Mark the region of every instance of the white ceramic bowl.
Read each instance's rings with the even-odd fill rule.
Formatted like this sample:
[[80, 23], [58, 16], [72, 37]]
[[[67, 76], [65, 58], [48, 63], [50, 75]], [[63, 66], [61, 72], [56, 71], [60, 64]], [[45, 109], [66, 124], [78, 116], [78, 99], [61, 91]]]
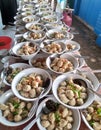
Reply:
[[26, 55], [22, 54], [24, 55], [17, 54], [19, 53], [17, 51], [24, 45], [28, 43], [31, 43], [29, 42], [21, 42], [23, 43], [16, 44], [12, 49], [13, 53], [17, 56], [20, 56], [22, 59], [27, 60], [28, 60], [35, 56], [40, 50], [40, 49], [37, 44], [33, 43], [32, 44], [37, 46], [36, 52], [32, 53], [34, 54]]
[[33, 8], [33, 4], [24, 4], [22, 8]]
[[21, 26], [24, 25], [24, 21], [23, 23], [22, 19], [16, 21], [13, 23], [17, 26]]
[[[81, 121], [81, 119], [80, 114], [78, 110], [72, 110], [73, 114], [73, 115], [74, 120], [72, 130], [79, 130], [80, 125]], [[53, 94], [52, 96], [48, 97], [45, 99], [40, 103], [36, 113], [36, 116], [41, 112], [42, 108], [44, 105], [46, 101], [51, 100], [57, 103], [59, 102], [54, 98]], [[41, 125], [40, 121], [40, 118], [38, 118], [37, 121], [37, 125], [40, 130], [47, 130]]]
[[79, 64], [78, 68], [80, 69], [84, 66], [85, 66], [86, 63], [85, 62], [84, 58], [78, 58], [77, 59], [77, 55], [79, 57], [81, 55], [79, 54], [74, 53], [76, 52], [72, 53], [72, 52], [68, 54], [70, 54], [76, 58]]
[[[45, 28], [44, 25], [43, 25], [39, 23], [35, 23], [31, 22], [32, 23], [28, 23], [25, 25], [26, 29], [30, 30], [28, 31], [37, 32], [44, 31]], [[38, 26], [42, 29], [36, 30], [38, 29], [31, 29], [31, 26]]]
[[[40, 19], [39, 17], [34, 15], [30, 15], [30, 16], [25, 17], [22, 19], [24, 23], [34, 22], [37, 23], [41, 20]], [[29, 19], [29, 21], [26, 20]]]
[[43, 39], [47, 36], [46, 35], [44, 31], [36, 32], [34, 33], [37, 34], [42, 34], [43, 36], [43, 37], [38, 39], [36, 38], [37, 39], [31, 38], [30, 39], [30, 34], [35, 32], [29, 32], [31, 31], [24, 33], [23, 37], [27, 40], [31, 41], [32, 42], [41, 42], [43, 40], [45, 40]]
[[52, 86], [52, 79], [49, 73], [43, 69], [37, 68], [29, 68], [27, 69], [26, 69], [22, 71], [17, 75], [15, 77], [13, 80], [11, 87], [14, 94], [21, 99], [27, 101], [34, 101], [38, 99], [38, 97], [34, 98], [28, 98], [21, 96], [21, 95], [16, 88], [17, 85], [22, 78], [28, 76], [30, 74], [34, 73], [42, 75], [44, 79], [44, 82], [48, 77], [50, 80], [49, 86], [47, 86], [47, 88], [43, 94], [42, 94], [40, 98], [45, 97], [43, 96], [47, 95], [50, 90]]
[[52, 15], [52, 11], [50, 10], [47, 11], [37, 12], [36, 15], [43, 17], [45, 16]]
[[[11, 127], [19, 126], [27, 122], [28, 121], [34, 116], [35, 112], [33, 112], [33, 114], [29, 117], [28, 117], [21, 121], [17, 122], [11, 122], [7, 120], [3, 115], [2, 117], [2, 112], [0, 109], [0, 123], [6, 126], [13, 126]], [[12, 91], [13, 90], [9, 90], [5, 92], [0, 98], [0, 104], [2, 104], [6, 102], [10, 97], [14, 95]], [[35, 103], [34, 101], [33, 103]]]
[[[58, 28], [59, 29], [52, 29], [46, 32], [47, 37], [54, 40], [65, 40], [63, 39], [68, 40], [72, 40], [74, 37], [74, 35], [66, 31], [62, 30]], [[52, 37], [52, 34], [53, 36], [56, 31], [56, 33], [60, 33], [64, 34], [64, 38], [57, 38], [57, 39]]]
[[[94, 130], [92, 126], [91, 128], [91, 125], [90, 125], [85, 117], [84, 113], [81, 111], [81, 116], [84, 122], [88, 128], [90, 130]], [[94, 101], [97, 101], [101, 103], [101, 98], [100, 98], [97, 96], [96, 95]], [[99, 125], [98, 127], [100, 128]]]
[[[48, 15], [50, 16], [45, 16], [41, 18], [42, 22], [46, 23], [44, 24], [49, 23], [57, 23], [58, 22], [58, 18], [57, 17], [53, 15]], [[45, 19], [52, 19], [52, 21], [48, 21]]]
[[[29, 64], [23, 63], [15, 63], [8, 66], [12, 68], [12, 69], [21, 68], [25, 69], [31, 67]], [[6, 78], [5, 76], [4, 82], [6, 85], [11, 86], [11, 84], [7, 82]], [[3, 73], [1, 73], [1, 79], [3, 77]]]
[[46, 24], [45, 25], [48, 31], [48, 29], [62, 29], [63, 28], [63, 24], [55, 23], [49, 23], [51, 24], [48, 23]]
[[93, 89], [96, 90], [97, 90], [100, 84], [98, 79], [95, 75], [95, 74], [88, 70], [82, 68], [78, 69], [81, 71], [77, 71], [77, 73], [84, 77], [88, 80], [89, 80], [92, 85], [93, 85]]
[[56, 54], [61, 54], [65, 52], [66, 48], [66, 44], [65, 46], [64, 42], [60, 41], [56, 40], [58, 41], [54, 41], [46, 40], [40, 44], [41, 50], [45, 53], [49, 55], [51, 54], [55, 54], [56, 53], [50, 53], [45, 49], [45, 45], [49, 45], [50, 44], [51, 45], [53, 43], [59, 44], [60, 45], [62, 49], [61, 52], [57, 52]]
[[69, 52], [73, 52], [81, 50], [80, 49], [80, 44], [74, 41], [70, 40], [66, 40], [65, 42], [66, 46], [69, 45], [73, 46], [73, 49], [68, 50], [67, 48], [66, 50], [67, 54]]
[[27, 16], [33, 15], [33, 12], [29, 11], [25, 11], [27, 12], [23, 12], [20, 14], [24, 17], [28, 17]]
[[[36, 55], [36, 56], [29, 60], [29, 64], [33, 67], [36, 67], [36, 64], [31, 63], [36, 60], [38, 60], [39, 63], [39, 60], [41, 64], [43, 60], [44, 62], [44, 58], [45, 59], [49, 56], [48, 55], [44, 53], [40, 53]], [[46, 65], [41, 67], [43, 68], [41, 69], [48, 69]], [[39, 66], [36, 68], [41, 68]], [[45, 61], [46, 61], [47, 60], [45, 60]]]
[[[52, 90], [53, 94], [58, 101], [63, 105], [69, 108], [74, 109], [83, 109], [89, 106], [93, 101], [95, 96], [94, 93], [93, 93], [87, 89], [87, 91], [88, 95], [86, 100], [84, 104], [79, 106], [72, 106], [68, 104], [63, 103], [60, 99], [58, 95], [57, 89], [58, 89], [60, 83], [65, 80], [70, 80], [70, 78], [75, 79], [82, 79], [83, 80], [88, 84], [87, 80], [81, 76], [77, 74], [63, 74], [65, 75], [61, 75], [57, 77], [54, 81], [52, 86]], [[91, 84], [90, 85], [89, 83], [90, 87], [92, 87]]]
[[[79, 64], [76, 58], [75, 59], [72, 55], [65, 53], [61, 55], [60, 54], [60, 58], [64, 58], [69, 60], [69, 62], [70, 60], [73, 65], [73, 70], [65, 72], [65, 73], [69, 73], [74, 71], [78, 68]], [[51, 66], [52, 59], [56, 58], [57, 57], [59, 56], [56, 54], [52, 54], [54, 55], [50, 55], [46, 60], [46, 64], [49, 69], [50, 70], [54, 72], [54, 73], [61, 74], [65, 74], [62, 72], [58, 72], [52, 69]]]
[[25, 8], [22, 8], [23, 13], [24, 12], [29, 11], [33, 12], [33, 8], [27, 8], [29, 7]]

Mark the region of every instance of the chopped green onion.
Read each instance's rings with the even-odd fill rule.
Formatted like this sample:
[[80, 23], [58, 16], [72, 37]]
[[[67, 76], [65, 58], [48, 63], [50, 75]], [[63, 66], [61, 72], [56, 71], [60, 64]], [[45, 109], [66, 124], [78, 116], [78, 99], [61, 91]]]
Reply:
[[55, 115], [55, 120], [58, 124], [59, 123], [61, 119], [59, 114], [56, 112]]
[[101, 108], [98, 108], [97, 111], [97, 113], [100, 117], [101, 115]]

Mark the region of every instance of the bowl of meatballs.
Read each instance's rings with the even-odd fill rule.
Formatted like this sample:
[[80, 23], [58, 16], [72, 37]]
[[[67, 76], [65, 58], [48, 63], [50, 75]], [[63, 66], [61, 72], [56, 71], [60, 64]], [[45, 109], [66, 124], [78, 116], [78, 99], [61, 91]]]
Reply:
[[22, 36], [27, 40], [28, 40], [32, 42], [40, 42], [45, 39], [46, 35], [44, 31], [35, 32], [37, 31], [33, 32], [27, 32]]
[[21, 125], [27, 122], [28, 121], [34, 116], [35, 112], [32, 112], [34, 113], [30, 116], [28, 116], [28, 114], [30, 111], [32, 107], [33, 105], [34, 107], [35, 102], [27, 102], [20, 99], [13, 94], [12, 90], [9, 90], [5, 92], [0, 98], [0, 123], [2, 123], [4, 125], [9, 126], [13, 126], [13, 127]]
[[[30, 68], [26, 69], [22, 71], [13, 78], [15, 79], [13, 79], [11, 87], [14, 94], [21, 99], [27, 101], [34, 101], [38, 99], [38, 97], [41, 98], [48, 94], [49, 90], [50, 91], [52, 84], [52, 79], [49, 73], [43, 69], [37, 68]], [[41, 97], [40, 95], [41, 93]]]
[[56, 54], [53, 54], [49, 56], [48, 57], [46, 60], [46, 64], [49, 70], [55, 73], [60, 74], [68, 73], [73, 72], [78, 68], [79, 64], [76, 58], [69, 54], [63, 53], [65, 54], [60, 55]]
[[27, 24], [27, 23], [34, 22], [36, 23], [40, 21], [40, 18], [39, 17], [34, 15], [29, 15], [31, 16], [24, 17], [22, 20], [23, 22]]
[[81, 111], [81, 115], [84, 122], [90, 130], [100, 130], [101, 128], [101, 120], [100, 122], [101, 116], [101, 99], [100, 98], [96, 96], [93, 102], [91, 103], [93, 104], [91, 104], [86, 108]]
[[39, 32], [44, 30], [45, 29], [44, 25], [37, 23], [36, 23], [30, 22], [32, 23], [28, 23], [24, 26], [30, 31], [35, 32], [35, 31]]
[[40, 130], [72, 130], [70, 129], [75, 130], [79, 130], [80, 125], [81, 121], [81, 119], [79, 111], [77, 110], [70, 109], [62, 105], [58, 102], [57, 101], [53, 96], [51, 96], [45, 99], [40, 103], [36, 113], [37, 116], [42, 110], [44, 105], [46, 105], [46, 107], [51, 111], [47, 114], [42, 113], [41, 117], [37, 119], [37, 125]]
[[72, 109], [83, 109], [87, 107], [93, 102], [94, 98], [94, 93], [93, 93], [88, 89], [87, 88], [89, 84], [89, 87], [92, 87], [92, 85], [87, 83], [89, 82], [88, 81], [80, 75], [76, 74], [68, 73], [70, 74], [67, 74], [61, 75], [56, 78], [53, 83], [52, 90], [53, 94], [60, 103], [65, 106]]
[[35, 56], [40, 50], [40, 49], [36, 43], [28, 42], [22, 42], [20, 43], [15, 45], [12, 49], [13, 53], [17, 56], [20, 56], [22, 59], [27, 60], [28, 60]]
[[64, 30], [58, 29], [50, 29], [52, 30], [48, 30], [46, 33], [46, 34], [49, 39], [58, 40], [64, 40], [64, 39], [68, 40], [72, 40], [74, 37], [74, 35]]
[[42, 43], [41, 42], [40, 48], [41, 46], [41, 50], [45, 53], [49, 55], [52, 54], [56, 54], [54, 53], [59, 54], [63, 54], [61, 53], [65, 52], [66, 48], [66, 44], [65, 46], [64, 42], [60, 41], [56, 40], [58, 41], [54, 41], [46, 40]]

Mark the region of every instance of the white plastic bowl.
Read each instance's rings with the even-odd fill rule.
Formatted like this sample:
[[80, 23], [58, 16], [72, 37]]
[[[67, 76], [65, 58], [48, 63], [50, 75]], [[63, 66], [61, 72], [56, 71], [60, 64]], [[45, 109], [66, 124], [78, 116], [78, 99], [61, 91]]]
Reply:
[[[29, 117], [28, 117], [21, 121], [17, 122], [11, 122], [7, 120], [3, 115], [2, 117], [2, 112], [0, 109], [0, 123], [6, 126], [13, 126], [11, 127], [19, 126], [26, 123], [28, 121], [34, 116], [35, 112], [34, 110], [33, 114]], [[0, 98], [0, 104], [2, 104], [6, 102], [10, 97], [14, 95], [12, 91], [13, 90], [9, 90], [5, 92]], [[33, 103], [35, 103], [34, 101]]]
[[[81, 119], [80, 114], [78, 110], [72, 110], [73, 114], [74, 121], [73, 124], [72, 130], [79, 130], [81, 122]], [[36, 116], [41, 112], [42, 108], [46, 101], [51, 100], [57, 103], [59, 102], [53, 97], [55, 96], [52, 95], [50, 96], [45, 99], [40, 103], [36, 113]], [[41, 125], [40, 121], [40, 118], [38, 118], [37, 121], [37, 125], [40, 130], [47, 130]]]
[[22, 59], [27, 60], [28, 60], [35, 56], [40, 50], [40, 49], [37, 44], [33, 43], [32, 44], [37, 46], [37, 48], [36, 52], [32, 53], [34, 54], [26, 55], [19, 55], [17, 51], [24, 45], [28, 43], [31, 43], [29, 42], [22, 42], [20, 43], [15, 45], [12, 49], [13, 53], [17, 56], [20, 56]]
[[26, 101], [34, 101], [38, 99], [38, 97], [34, 98], [26, 98], [22, 96], [21, 95], [16, 88], [17, 85], [22, 78], [28, 76], [30, 74], [34, 73], [42, 75], [45, 81], [48, 77], [50, 80], [49, 86], [47, 86], [47, 88], [45, 92], [44, 92], [40, 98], [41, 98], [47, 95], [50, 90], [52, 86], [52, 79], [49, 73], [43, 69], [37, 68], [29, 68], [27, 69], [26, 69], [22, 71], [18, 74], [17, 74], [13, 80], [11, 87], [14, 94], [19, 98]]
[[[73, 65], [73, 70], [65, 72], [65, 73], [69, 73], [74, 71], [78, 68], [79, 64], [76, 58], [69, 54], [65, 53], [61, 55], [60, 54], [60, 58], [64, 58], [69, 60], [69, 62], [70, 60]], [[51, 68], [51, 63], [52, 59], [56, 58], [57, 57], [59, 56], [56, 54], [52, 54], [54, 55], [50, 55], [46, 60], [46, 64], [49, 69], [50, 70], [58, 74], [65, 74], [63, 72], [59, 72], [55, 71]]]
[[[79, 106], [72, 106], [68, 104], [63, 103], [60, 99], [58, 95], [57, 89], [58, 89], [60, 83], [65, 80], [67, 79], [68, 81], [70, 78], [75, 79], [81, 79], [85, 81], [87, 84], [87, 80], [81, 76], [77, 74], [63, 74], [65, 75], [61, 75], [57, 77], [54, 81], [52, 86], [52, 90], [53, 94], [58, 101], [59, 102], [63, 105], [69, 108], [74, 109], [83, 109], [88, 107], [93, 101], [95, 96], [94, 93], [93, 93], [87, 89], [88, 96], [84, 104]], [[90, 87], [93, 87], [91, 85], [90, 83]]]

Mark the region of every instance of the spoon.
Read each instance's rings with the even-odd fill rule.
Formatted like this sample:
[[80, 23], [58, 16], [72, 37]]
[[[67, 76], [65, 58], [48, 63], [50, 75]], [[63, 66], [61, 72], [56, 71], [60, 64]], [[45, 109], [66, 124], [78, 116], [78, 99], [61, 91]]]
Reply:
[[51, 100], [47, 100], [49, 101], [46, 101], [45, 105], [44, 103], [41, 111], [38, 115], [37, 115], [35, 119], [28, 124], [23, 130], [30, 130], [32, 126], [36, 123], [37, 119], [43, 114], [50, 114], [48, 113], [56, 111], [57, 107], [56, 109], [56, 103]]
[[47, 87], [48, 87], [50, 83], [50, 79], [48, 77], [44, 83], [43, 84], [43, 88], [42, 86], [43, 89], [38, 97], [38, 100], [37, 98], [36, 102], [32, 107], [28, 115], [29, 118], [33, 113], [33, 111], [34, 113], [38, 105], [39, 101], [41, 97], [47, 89]]
[[2, 73], [2, 79], [0, 83], [0, 89], [2, 87], [3, 83], [4, 80], [6, 75], [7, 75], [8, 65], [9, 67], [9, 62], [6, 62], [4, 65], [4, 69]]
[[100, 94], [91, 88], [90, 85], [91, 84], [88, 80], [88, 83], [87, 83], [81, 79], [73, 79], [73, 81], [74, 83], [79, 85], [82, 86], [86, 87], [86, 88], [95, 94], [99, 97], [101, 98], [101, 94]]

